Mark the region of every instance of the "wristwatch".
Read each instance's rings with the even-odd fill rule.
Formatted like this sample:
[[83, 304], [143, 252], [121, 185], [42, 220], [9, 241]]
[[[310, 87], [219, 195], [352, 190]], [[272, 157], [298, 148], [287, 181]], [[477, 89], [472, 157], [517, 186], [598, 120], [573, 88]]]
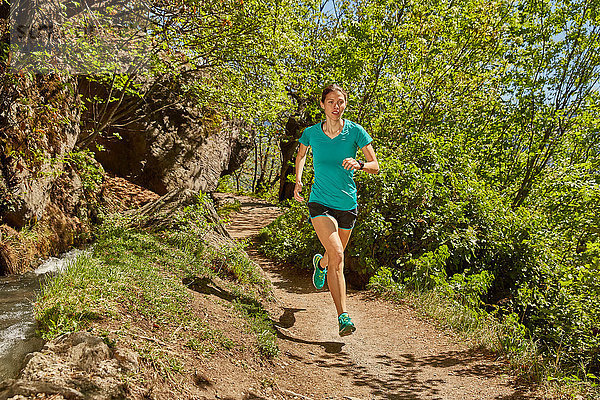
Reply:
[[360, 166], [359, 170], [362, 170], [363, 169], [365, 164], [364, 161], [360, 160], [357, 160], [357, 162], [358, 162]]

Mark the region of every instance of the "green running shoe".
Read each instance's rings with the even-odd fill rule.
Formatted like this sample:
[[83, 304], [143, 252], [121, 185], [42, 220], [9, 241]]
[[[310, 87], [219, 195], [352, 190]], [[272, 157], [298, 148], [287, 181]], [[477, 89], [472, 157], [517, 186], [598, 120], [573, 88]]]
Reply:
[[356, 329], [348, 314], [344, 312], [344, 313], [340, 314], [338, 318], [339, 328], [339, 334], [340, 336], [344, 336], [351, 335]]
[[313, 258], [314, 273], [313, 274], [313, 283], [316, 289], [320, 289], [324, 287], [327, 271], [326, 269], [321, 269], [319, 265], [320, 261], [323, 257], [323, 256], [319, 254], [315, 254]]

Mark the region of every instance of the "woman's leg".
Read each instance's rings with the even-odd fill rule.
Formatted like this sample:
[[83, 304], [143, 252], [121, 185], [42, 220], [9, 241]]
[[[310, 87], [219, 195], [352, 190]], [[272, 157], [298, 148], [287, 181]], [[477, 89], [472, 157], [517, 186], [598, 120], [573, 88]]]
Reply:
[[321, 262], [321, 266], [327, 266], [327, 281], [338, 315], [346, 311], [346, 285], [343, 272], [344, 260], [344, 249], [348, 242], [352, 230], [342, 230], [338, 229], [337, 223], [333, 218], [326, 216], [320, 216], [312, 219], [312, 223], [319, 239], [325, 250], [324, 258]]
[[[348, 230], [339, 228], [338, 231], [344, 250], [345, 250], [349, 241], [350, 236], [352, 232], [352, 228]], [[320, 261], [319, 265], [324, 269], [326, 269], [328, 264], [328, 258], [326, 250], [323, 256], [323, 257]]]
[[[338, 316], [344, 312], [347, 312], [346, 307], [346, 292], [347, 294], [344, 272], [344, 252], [349, 240], [352, 230], [338, 229], [338, 234], [342, 244], [342, 261], [339, 265], [339, 268], [328, 271], [327, 281], [330, 292], [334, 298], [334, 303], [336, 303], [336, 308]], [[336, 293], [339, 297], [339, 302], [340, 306], [337, 305], [334, 293]]]

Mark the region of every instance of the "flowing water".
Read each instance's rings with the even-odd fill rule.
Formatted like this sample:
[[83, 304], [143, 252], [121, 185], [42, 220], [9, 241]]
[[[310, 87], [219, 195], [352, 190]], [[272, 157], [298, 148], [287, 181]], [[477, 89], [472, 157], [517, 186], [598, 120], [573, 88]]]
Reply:
[[0, 381], [9, 378], [15, 378], [22, 367], [25, 356], [29, 353], [40, 350], [43, 345], [43, 341], [37, 333], [37, 323], [34, 318], [33, 311], [33, 302], [40, 291], [40, 286], [45, 278], [64, 269], [68, 264], [82, 252], [81, 250], [73, 250], [57, 258], [52, 257], [39, 266], [35, 271], [24, 274], [5, 277], [0, 277]]

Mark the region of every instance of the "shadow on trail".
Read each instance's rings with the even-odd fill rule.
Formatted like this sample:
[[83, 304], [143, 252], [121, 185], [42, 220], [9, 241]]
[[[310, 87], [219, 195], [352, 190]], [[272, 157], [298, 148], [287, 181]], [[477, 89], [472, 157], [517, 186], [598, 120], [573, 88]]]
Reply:
[[299, 311], [305, 311], [305, 309], [289, 308], [284, 308], [284, 313], [279, 317], [279, 321], [273, 323], [277, 333], [278, 338], [288, 341], [297, 343], [320, 346], [324, 349], [326, 353], [340, 353], [345, 343], [341, 342], [322, 342], [305, 340], [291, 336], [283, 331], [293, 326], [296, 322], [295, 313]]
[[[417, 359], [411, 354], [406, 354], [400, 355], [406, 359], [398, 362], [406, 367], [415, 366], [428, 366], [443, 369], [458, 366], [462, 366], [462, 368], [452, 370], [453, 375], [491, 378], [496, 376], [501, 372], [498, 368], [488, 365], [478, 363], [478, 362], [489, 358], [489, 353], [474, 349], [470, 349], [462, 351], [449, 351], [430, 356]], [[390, 366], [390, 361], [388, 356], [378, 356], [379, 363]]]
[[[476, 354], [466, 350], [463, 355], [459, 352], [452, 352], [420, 359], [411, 354], [402, 354], [398, 360], [386, 355], [378, 355], [374, 357], [380, 367], [375, 368], [355, 363], [350, 356], [344, 353], [334, 355], [330, 354], [322, 356], [315, 362], [319, 367], [338, 369], [340, 375], [351, 378], [355, 386], [368, 387], [373, 398], [395, 400], [443, 399], [448, 393], [443, 368], [450, 367], [462, 362], [468, 362], [477, 360]], [[515, 390], [512, 394], [497, 397], [496, 400], [530, 400], [537, 399], [519, 390]], [[440, 372], [432, 378], [423, 379], [423, 367], [432, 365], [440, 366]], [[475, 368], [471, 370], [467, 368], [463, 371], [452, 371], [458, 375], [463, 373], [472, 375], [485, 376], [492, 373], [488, 370]], [[482, 371], [484, 375], [477, 375]]]
[[326, 342], [312, 341], [298, 338], [288, 335], [281, 330], [286, 329], [275, 325], [275, 328], [277, 333], [277, 337], [283, 340], [303, 344], [313, 345], [322, 347], [326, 353], [331, 354], [336, 354], [341, 353], [343, 346], [346, 344], [342, 342]]
[[[435, 388], [443, 383], [443, 379], [431, 379], [424, 381], [419, 379], [418, 375], [421, 370], [418, 365], [422, 362], [409, 355], [404, 355], [402, 360], [394, 360], [388, 356], [382, 355], [374, 357], [382, 367], [377, 369], [382, 373], [376, 375], [372, 374], [366, 366], [357, 364], [350, 356], [342, 351], [346, 343], [330, 341], [324, 342], [306, 340], [295, 337], [285, 332], [296, 323], [295, 313], [304, 310], [296, 308], [284, 308], [284, 313], [279, 317], [279, 321], [274, 323], [278, 338], [291, 342], [318, 346], [322, 347], [326, 353], [314, 361], [315, 365], [324, 368], [338, 369], [340, 375], [345, 376], [353, 380], [355, 385], [369, 387], [373, 396], [377, 398], [396, 400], [415, 400], [420, 398], [429, 399], [440, 391]], [[443, 364], [452, 364], [454, 361], [449, 361], [445, 358], [435, 362]], [[310, 364], [309, 360], [301, 360]]]
[[[419, 378], [419, 373], [423, 370], [416, 366], [406, 367], [403, 362], [392, 359], [388, 357], [389, 369], [378, 369], [377, 375], [368, 371], [372, 368], [354, 363], [350, 357], [344, 353], [340, 355], [322, 357], [316, 362], [320, 367], [327, 368], [336, 368], [340, 370], [339, 374], [351, 378], [355, 386], [368, 387], [373, 397], [379, 399], [402, 400], [412, 400], [437, 398], [441, 399], [438, 388], [444, 381], [438, 378], [434, 379], [423, 380]], [[378, 358], [388, 356], [378, 356]]]
[[278, 288], [290, 293], [299, 294], [308, 294], [315, 293], [316, 289], [312, 286], [311, 275], [306, 271], [300, 271], [295, 268], [297, 267], [286, 267], [282, 265], [274, 265], [269, 267], [269, 272], [276, 276], [277, 280], [272, 280], [272, 284]]
[[304, 311], [307, 309], [287, 308], [282, 308], [284, 309], [284, 313], [279, 317], [279, 321], [274, 323], [276, 324], [275, 325], [285, 329], [292, 327], [295, 323], [296, 322], [295, 313], [299, 311]]
[[274, 208], [278, 209], [279, 208], [275, 205], [264, 201], [243, 200], [240, 203], [240, 207], [243, 208], [255, 208], [255, 207], [260, 209], [269, 208]]
[[[481, 359], [481, 352], [469, 351], [460, 352], [453, 351], [419, 359], [412, 354], [403, 354], [397, 359], [384, 355], [378, 355], [374, 357], [380, 368], [375, 368], [355, 363], [348, 354], [325, 355], [316, 360], [317, 365], [324, 368], [335, 368], [339, 370], [339, 374], [353, 379], [355, 385], [369, 388], [372, 396], [379, 399], [400, 400], [443, 399], [448, 390], [442, 392], [446, 384], [444, 377], [447, 373], [444, 368], [475, 362]], [[451, 372], [456, 375], [465, 375], [483, 377], [492, 376], [499, 371], [479, 365], [469, 366], [465, 365], [464, 369]], [[529, 395], [517, 389], [512, 394], [499, 396], [495, 400], [532, 400], [537, 398]], [[440, 368], [439, 374], [434, 374], [434, 378], [424, 379], [422, 375], [426, 366], [434, 366]]]
[[526, 388], [524, 391], [519, 390], [515, 390], [515, 392], [509, 395], [500, 395], [494, 398], [494, 400], [541, 400], [541, 398], [537, 396], [530, 394], [526, 393], [530, 390]]

